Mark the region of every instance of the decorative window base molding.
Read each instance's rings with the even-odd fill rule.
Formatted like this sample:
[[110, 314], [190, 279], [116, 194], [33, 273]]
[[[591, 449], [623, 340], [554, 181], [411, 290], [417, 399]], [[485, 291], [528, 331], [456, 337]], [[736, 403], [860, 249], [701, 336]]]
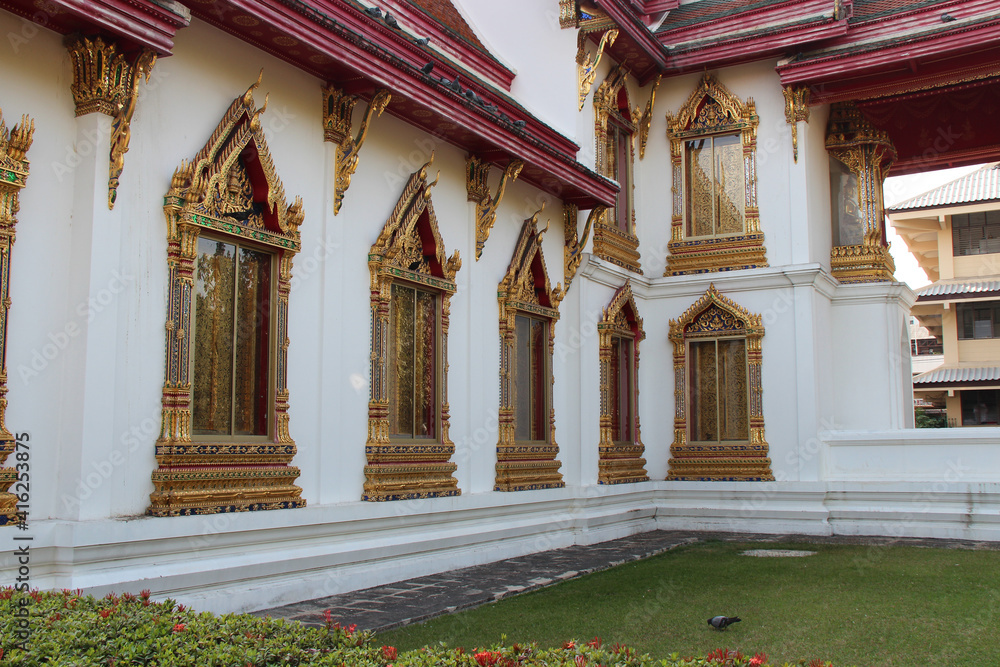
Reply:
[[157, 444], [156, 456], [159, 466], [152, 476], [155, 491], [150, 495], [151, 506], [146, 513], [152, 516], [178, 516], [303, 507], [307, 502], [301, 498], [301, 489], [294, 484], [300, 473], [299, 469], [289, 465], [295, 453], [294, 444], [269, 443], [255, 444], [184, 443]]
[[746, 269], [762, 268], [768, 266], [764, 245], [764, 235], [760, 233], [747, 234], [706, 239], [675, 241], [668, 242], [669, 253], [664, 276], [673, 276]]
[[609, 225], [599, 223], [594, 226], [593, 253], [596, 256], [606, 260], [635, 273], [642, 275], [640, 263], [639, 240], [635, 235], [629, 234]]
[[370, 445], [365, 449], [369, 464], [363, 469], [366, 478], [362, 501], [387, 501], [456, 496], [462, 494], [453, 475], [458, 466], [448, 461], [454, 453], [454, 445], [435, 444], [426, 446], [402, 445]]
[[599, 447], [598, 484], [619, 484], [649, 481], [649, 477], [645, 468], [646, 461], [642, 456], [645, 450], [641, 443], [636, 445], [612, 445]]
[[888, 247], [877, 245], [864, 245], [838, 246], [834, 247], [831, 252], [831, 271], [834, 277], [841, 283], [849, 284], [856, 283], [889, 282], [894, 281], [895, 266]]
[[670, 449], [668, 481], [774, 481], [767, 445], [706, 445], [674, 444]]
[[563, 488], [565, 484], [559, 471], [561, 464], [556, 458], [559, 447], [550, 445], [500, 445], [497, 450], [496, 479], [494, 490], [506, 492], [556, 488]]

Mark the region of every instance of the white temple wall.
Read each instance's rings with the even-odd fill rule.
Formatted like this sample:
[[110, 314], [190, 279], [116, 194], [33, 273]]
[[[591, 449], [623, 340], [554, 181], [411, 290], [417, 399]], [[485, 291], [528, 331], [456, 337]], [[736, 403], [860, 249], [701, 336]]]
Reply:
[[21, 210], [11, 257], [10, 308], [7, 338], [8, 396], [7, 425], [11, 432], [29, 432], [32, 445], [30, 462], [34, 470], [55, 472], [33, 476], [32, 510], [39, 519], [53, 515], [59, 489], [74, 483], [68, 475], [60, 476], [60, 464], [73, 460], [72, 451], [60, 449], [60, 413], [54, 410], [54, 402], [80, 403], [71, 391], [64, 395], [62, 378], [72, 349], [78, 348], [81, 329], [87, 318], [78, 316], [65, 291], [70, 279], [71, 240], [67, 223], [72, 219], [75, 125], [70, 87], [71, 75], [62, 37], [0, 10], [0, 34], [20, 38], [0, 48], [0, 69], [3, 73], [0, 103], [8, 129], [19, 122], [23, 113], [35, 120], [35, 141], [26, 158], [32, 163], [26, 186], [20, 194]]
[[[554, 3], [543, 3], [536, 0], [511, 0], [507, 2], [472, 2], [456, 3], [474, 31], [491, 50], [493, 54], [516, 73], [510, 92], [522, 105], [552, 127], [583, 145], [588, 138], [592, 139], [592, 132], [577, 135], [574, 113], [577, 107], [577, 34], [575, 30], [560, 29], [558, 4]], [[593, 52], [596, 47], [589, 45], [588, 50]]]

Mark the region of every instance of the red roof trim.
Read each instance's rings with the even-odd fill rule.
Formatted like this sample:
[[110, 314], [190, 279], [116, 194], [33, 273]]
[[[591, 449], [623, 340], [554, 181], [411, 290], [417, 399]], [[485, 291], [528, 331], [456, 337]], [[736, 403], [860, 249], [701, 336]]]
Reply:
[[487, 77], [508, 92], [515, 77], [515, 73], [490, 54], [485, 47], [479, 48], [457, 33], [453, 33], [443, 26], [418, 5], [402, 0], [385, 0], [399, 15], [404, 16], [406, 20], [421, 37], [429, 36], [437, 47]]
[[619, 27], [652, 62], [655, 68], [654, 72], [641, 73], [640, 83], [650, 78], [657, 72], [661, 72], [667, 67], [667, 53], [663, 46], [650, 31], [648, 27], [635, 15], [635, 10], [626, 5], [626, 0], [597, 0], [598, 4]]
[[[64, 34], [87, 29], [107, 33], [122, 39], [130, 45], [147, 47], [166, 57], [171, 53], [176, 31], [190, 24], [190, 11], [180, 3], [164, 0], [157, 2], [150, 0], [50, 0], [40, 9], [40, 4], [29, 0], [1, 0], [0, 5], [40, 25]], [[57, 11], [46, 11], [45, 7], [50, 7]]]
[[[492, 147], [491, 156], [500, 164], [515, 156], [527, 163], [520, 178], [557, 197], [587, 210], [597, 204], [612, 205], [619, 186], [577, 163], [575, 156], [579, 149], [575, 143], [539, 121], [506, 97], [481, 87], [475, 91], [512, 118], [525, 121], [525, 128], [517, 130], [421, 73], [419, 69], [430, 59], [444, 70], [434, 69], [434, 77], [440, 72], [453, 78], [458, 72], [453, 64], [436, 58], [354, 7], [328, 0], [313, 0], [308, 4], [293, 0], [224, 0], [229, 6], [265, 22], [323, 54], [368, 80], [369, 85], [387, 88], [414, 104], [446, 120]], [[307, 71], [316, 72], [315, 64], [297, 61], [285, 53], [283, 58]], [[458, 129], [441, 138], [462, 147]], [[404, 120], [417, 126], [422, 124], [396, 113]], [[532, 166], [541, 173], [532, 177]], [[387, 111], [397, 113], [391, 103]], [[324, 26], [318, 18], [327, 17]], [[252, 38], [236, 35], [251, 42]], [[208, 14], [204, 18], [214, 23]]]

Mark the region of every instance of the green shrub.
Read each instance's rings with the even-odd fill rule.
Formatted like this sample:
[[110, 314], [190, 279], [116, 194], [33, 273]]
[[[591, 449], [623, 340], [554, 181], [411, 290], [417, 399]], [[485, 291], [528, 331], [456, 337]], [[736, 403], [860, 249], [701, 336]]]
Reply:
[[252, 667], [302, 665], [357, 667], [530, 667], [534, 666], [597, 667], [755, 667], [767, 665], [765, 656], [744, 656], [723, 648], [703, 658], [674, 656], [657, 660], [620, 645], [606, 646], [597, 637], [589, 642], [568, 642], [558, 648], [541, 648], [536, 645], [493, 646], [486, 649], [465, 650], [441, 645], [400, 653], [395, 648], [374, 644], [372, 634], [333, 622], [328, 611], [325, 627], [313, 628], [282, 620], [235, 614], [217, 616], [189, 610], [171, 600], [156, 603], [145, 590], [139, 596], [111, 594], [102, 599], [82, 595], [80, 591], [28, 592], [0, 588], [0, 663], [26, 667], [38, 665], [119, 667], [145, 665], [164, 667]]

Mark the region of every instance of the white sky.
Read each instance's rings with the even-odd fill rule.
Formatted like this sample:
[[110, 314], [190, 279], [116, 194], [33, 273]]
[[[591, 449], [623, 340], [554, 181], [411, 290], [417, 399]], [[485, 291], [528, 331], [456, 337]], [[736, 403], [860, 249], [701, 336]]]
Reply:
[[[933, 189], [980, 168], [982, 164], [972, 166], [926, 172], [912, 175], [887, 178], [884, 184], [884, 204], [887, 209], [900, 202]], [[907, 283], [911, 288], [915, 289], [931, 284], [923, 270], [919, 268], [916, 259], [906, 249], [906, 245], [891, 226], [887, 226], [887, 239], [891, 244], [890, 251], [896, 266], [896, 279]]]

